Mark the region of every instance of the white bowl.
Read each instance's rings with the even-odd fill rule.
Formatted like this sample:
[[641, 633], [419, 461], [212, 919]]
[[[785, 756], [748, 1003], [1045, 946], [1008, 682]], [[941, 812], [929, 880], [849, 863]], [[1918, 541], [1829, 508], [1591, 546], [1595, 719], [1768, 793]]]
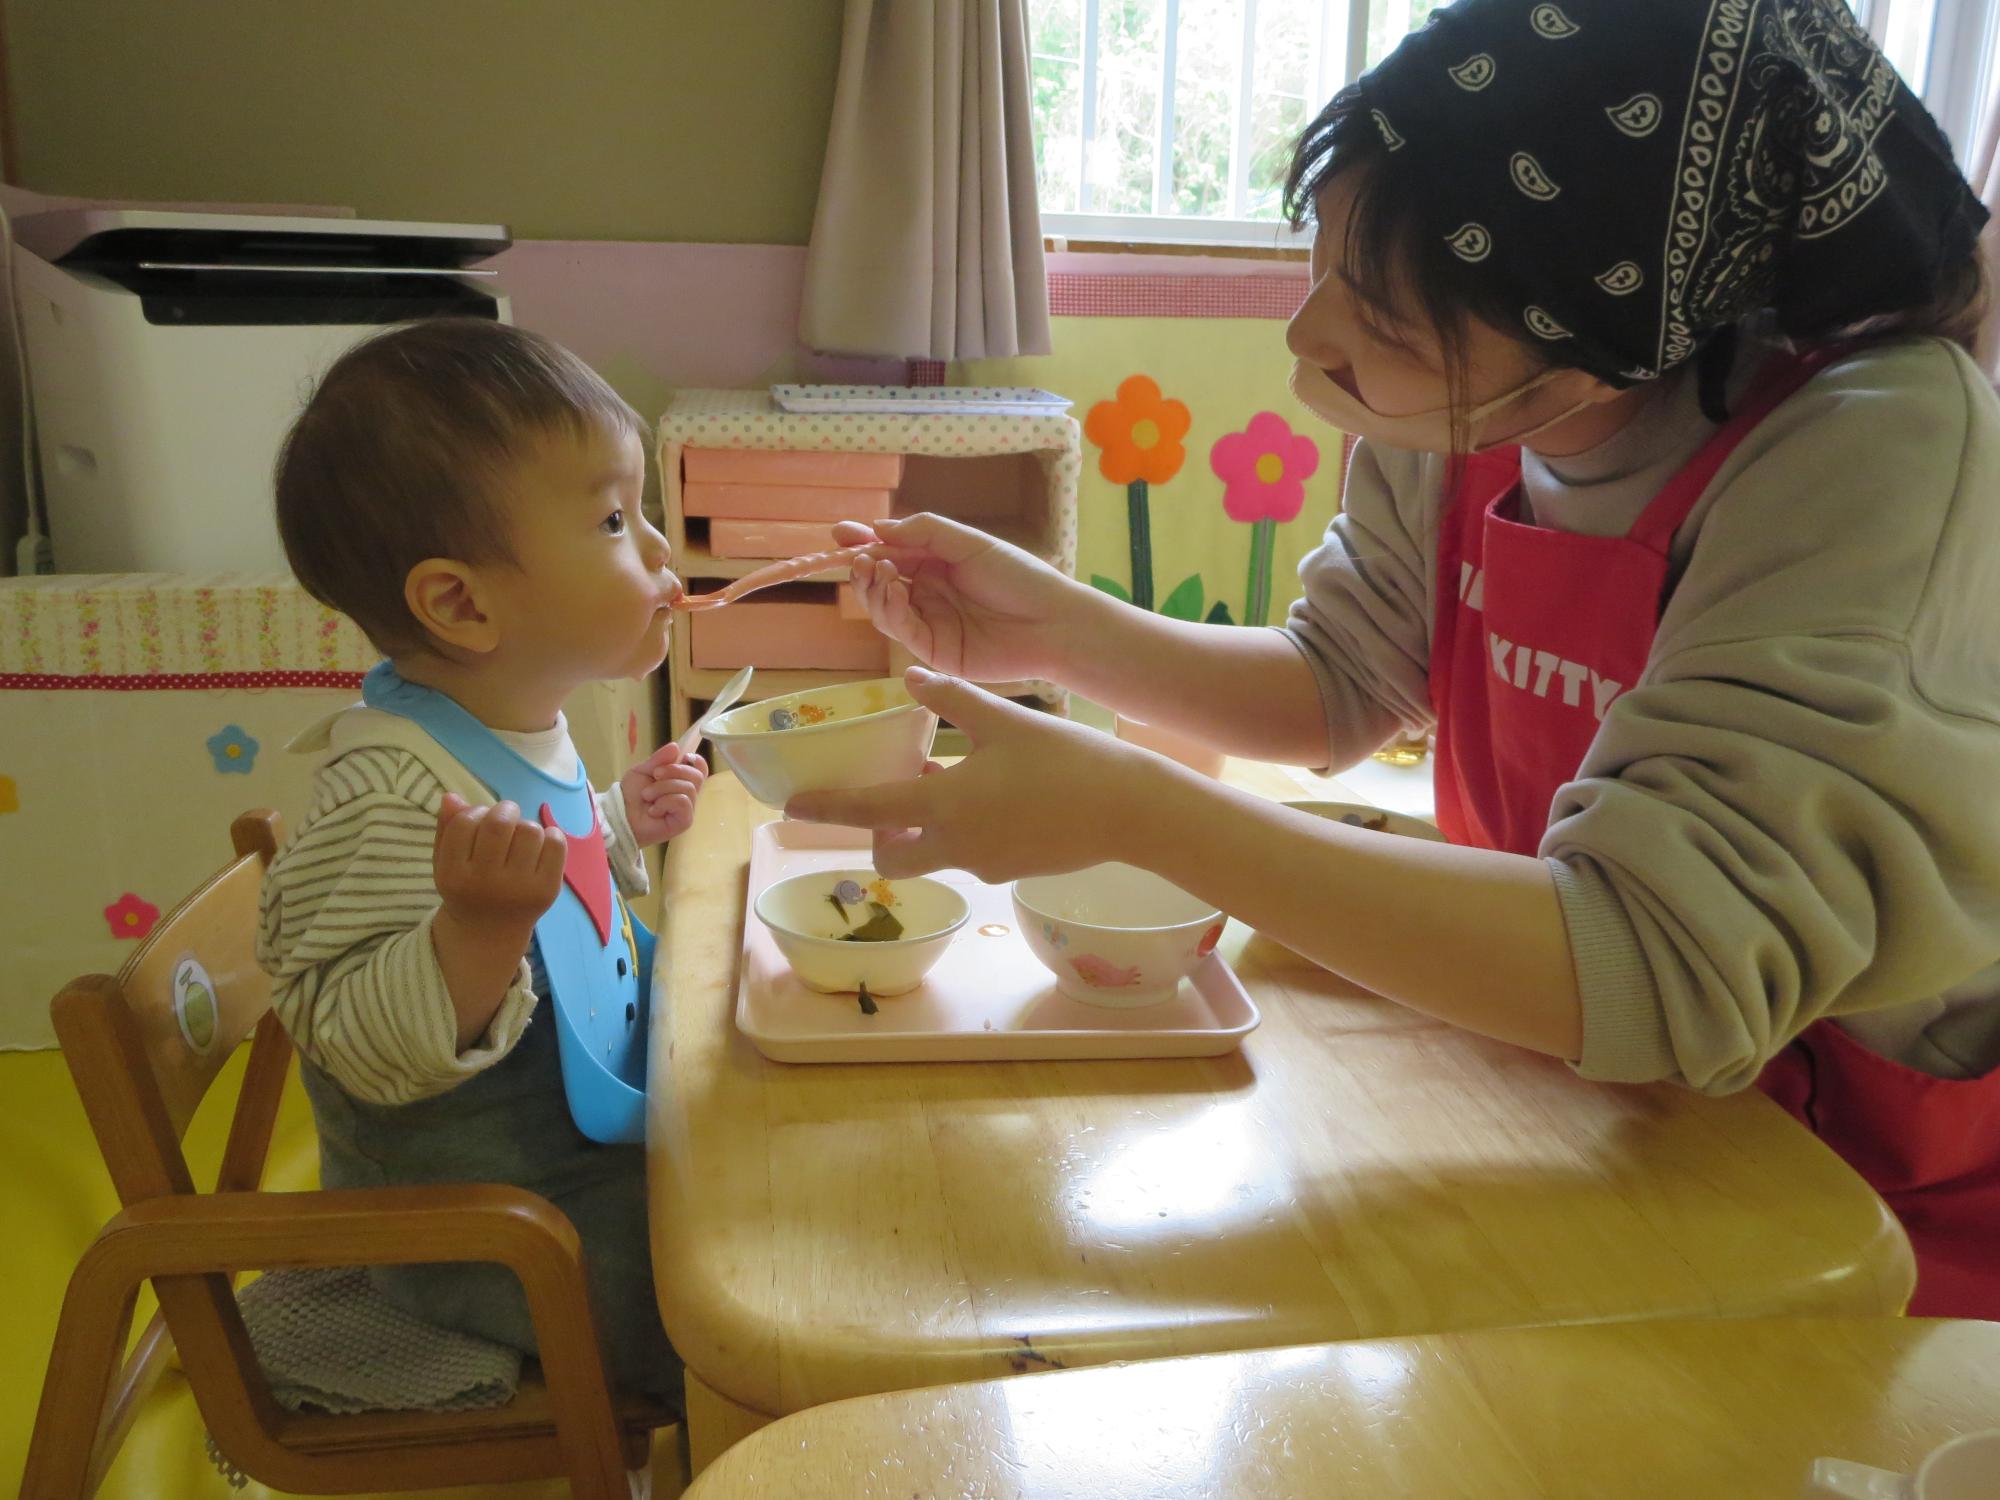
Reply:
[[[919, 776], [927, 759], [938, 723], [936, 715], [914, 701], [900, 678], [884, 678], [826, 686], [743, 705], [713, 720], [706, 732], [722, 762], [735, 773], [750, 795], [768, 806], [781, 807], [793, 796], [806, 791], [849, 789]], [[798, 720], [794, 728], [772, 729], [773, 712], [791, 713]], [[824, 722], [810, 722], [812, 708], [830, 715]]]
[[1221, 938], [1225, 920], [1219, 909], [1150, 872], [1124, 864], [1110, 863], [1064, 875], [1028, 878], [1014, 883], [1013, 901], [1020, 928], [1035, 956], [1054, 974], [1062, 994], [1084, 1003], [1117, 1008], [1139, 1007], [1173, 999], [1181, 981]]
[[1284, 805], [1333, 821], [1433, 842], [1446, 842], [1445, 837], [1435, 825], [1411, 816], [1392, 812], [1364, 804], [1342, 802], [1301, 800], [1289, 801]]
[[[969, 916], [969, 904], [961, 892], [937, 880], [918, 878], [885, 881], [870, 869], [812, 871], [775, 882], [759, 894], [754, 909], [799, 979], [809, 988], [823, 993], [853, 993], [865, 984], [871, 996], [893, 996], [913, 990], [942, 956]], [[842, 881], [853, 881], [867, 893], [872, 885], [886, 886], [893, 900], [888, 905], [905, 929], [902, 938], [873, 942], [842, 941], [840, 936], [869, 918], [865, 909], [854, 913], [855, 921], [843, 917], [830, 898]]]

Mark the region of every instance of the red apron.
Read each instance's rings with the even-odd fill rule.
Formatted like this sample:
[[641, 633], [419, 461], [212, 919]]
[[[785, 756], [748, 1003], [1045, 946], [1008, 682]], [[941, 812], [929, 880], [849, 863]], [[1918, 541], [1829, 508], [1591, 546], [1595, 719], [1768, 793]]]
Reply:
[[[1532, 855], [1538, 851], [1557, 791], [1575, 776], [1610, 704], [1640, 678], [1650, 654], [1668, 585], [1671, 541], [1732, 451], [1761, 420], [1805, 383], [1830, 354], [1774, 362], [1736, 416], [1673, 478], [1623, 537], [1594, 537], [1535, 527], [1521, 520], [1519, 449], [1471, 456], [1441, 527], [1430, 693], [1438, 724], [1434, 773], [1438, 822], [1454, 843]], [[2000, 1318], [2000, 1069], [1969, 1082], [1939, 1079], [1878, 1056], [1829, 1021], [1812, 1025], [1767, 1067], [1759, 1085], [1858, 1170], [1900, 1217], [1915, 1247], [1920, 1276], [1912, 1313]]]

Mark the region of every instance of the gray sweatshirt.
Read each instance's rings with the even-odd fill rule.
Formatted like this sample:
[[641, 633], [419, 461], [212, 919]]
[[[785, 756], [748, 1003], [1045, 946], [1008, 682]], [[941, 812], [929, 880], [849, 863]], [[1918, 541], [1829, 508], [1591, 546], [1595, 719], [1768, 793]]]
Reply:
[[[1583, 1075], [1617, 1082], [1674, 1079], [1717, 1094], [1749, 1085], [1770, 1058], [1813, 1021], [1830, 1016], [1874, 1051], [1939, 1077], [1975, 1077], [2000, 1064], [2000, 401], [1973, 362], [1947, 343], [1925, 339], [1866, 349], [1830, 366], [1755, 429], [1728, 460], [1673, 541], [1674, 588], [1642, 678], [1613, 702], [1574, 780], [1558, 792], [1542, 844], [1566, 918], [1584, 1010]], [[1342, 513], [1300, 570], [1305, 591], [1285, 627], [1314, 669], [1327, 712], [1329, 767], [1351, 765], [1397, 733], [1431, 725], [1427, 683], [1445, 459], [1361, 443], [1353, 456]], [[1683, 378], [1605, 445], [1554, 462], [1523, 455], [1529, 513], [1538, 526], [1619, 535], [1713, 431]], [[1740, 379], [1766, 351], [1750, 349]]]

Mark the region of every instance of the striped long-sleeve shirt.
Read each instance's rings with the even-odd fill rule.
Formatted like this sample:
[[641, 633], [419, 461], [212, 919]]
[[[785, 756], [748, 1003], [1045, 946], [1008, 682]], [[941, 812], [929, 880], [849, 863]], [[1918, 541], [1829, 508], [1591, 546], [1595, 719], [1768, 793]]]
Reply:
[[[485, 1035], [463, 1054], [456, 1049], [456, 1015], [431, 940], [430, 925], [440, 905], [432, 865], [438, 809], [446, 788], [415, 754], [390, 746], [366, 746], [342, 754], [319, 771], [311, 809], [267, 872], [257, 958], [274, 980], [273, 1006], [300, 1052], [349, 1094], [370, 1103], [397, 1104], [442, 1093], [507, 1056], [530, 1021], [541, 985], [525, 956]], [[612, 874], [627, 897], [644, 894], [649, 881], [625, 815], [621, 792], [615, 787], [597, 797]], [[573, 768], [576, 756], [565, 731], [523, 751]]]

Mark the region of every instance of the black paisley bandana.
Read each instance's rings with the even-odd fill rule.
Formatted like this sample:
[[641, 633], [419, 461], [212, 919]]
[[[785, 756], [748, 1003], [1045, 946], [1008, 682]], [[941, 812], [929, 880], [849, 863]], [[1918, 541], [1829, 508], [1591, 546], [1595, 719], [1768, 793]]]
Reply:
[[1942, 274], [1969, 257], [1986, 214], [1963, 180], [1941, 131], [1839, 0], [1457, 0], [1357, 84], [1362, 110], [1389, 150], [1383, 166], [1425, 189], [1432, 229], [1519, 305], [1521, 324], [1557, 358], [1620, 385], [1652, 379], [1687, 360], [1710, 335], [1768, 308], [1786, 333], [1806, 337], [1931, 300]]

